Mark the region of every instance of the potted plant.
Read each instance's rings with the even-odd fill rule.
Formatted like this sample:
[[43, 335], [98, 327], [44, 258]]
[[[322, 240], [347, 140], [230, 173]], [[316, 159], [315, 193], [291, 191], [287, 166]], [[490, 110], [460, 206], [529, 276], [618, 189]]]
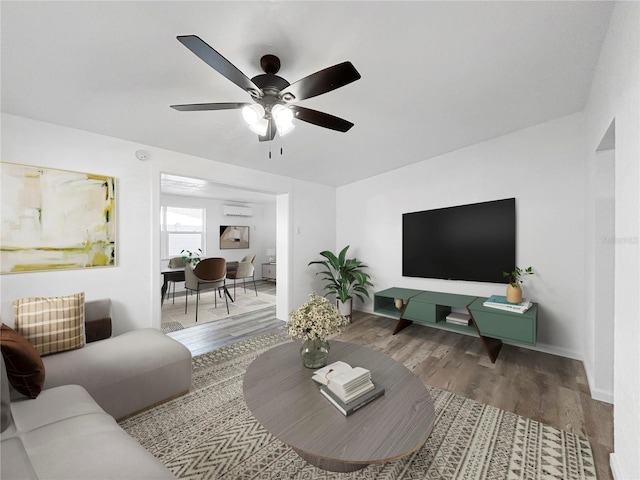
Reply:
[[522, 269], [516, 266], [512, 272], [503, 271], [503, 275], [507, 280], [509, 284], [507, 288], [506, 298], [509, 303], [520, 303], [522, 300], [522, 291], [521, 284], [524, 282], [523, 277], [534, 274], [533, 270], [531, 266], [525, 269]]
[[318, 260], [310, 262], [309, 266], [315, 264], [321, 265], [325, 270], [315, 273], [324, 275], [322, 279], [327, 282], [323, 288], [325, 292], [325, 296], [329, 294], [335, 294], [338, 307], [341, 313], [350, 317], [352, 312], [352, 298], [354, 295], [362, 301], [364, 301], [363, 295], [369, 297], [368, 287], [373, 287], [369, 274], [362, 270], [369, 267], [357, 258], [347, 259], [346, 255], [350, 245], [346, 245], [337, 256], [333, 253], [329, 251], [324, 251], [319, 254], [327, 260]]
[[187, 250], [181, 250], [182, 259], [185, 265], [193, 264], [194, 267], [201, 259], [202, 254], [202, 250], [199, 248], [194, 252]]
[[349, 322], [347, 318], [339, 312], [337, 308], [325, 298], [313, 293], [309, 295], [310, 299], [290, 314], [290, 318], [286, 325], [291, 338], [301, 339], [303, 342], [300, 350], [304, 365], [308, 368], [320, 368], [325, 365], [330, 349], [327, 337], [333, 334], [341, 333]]

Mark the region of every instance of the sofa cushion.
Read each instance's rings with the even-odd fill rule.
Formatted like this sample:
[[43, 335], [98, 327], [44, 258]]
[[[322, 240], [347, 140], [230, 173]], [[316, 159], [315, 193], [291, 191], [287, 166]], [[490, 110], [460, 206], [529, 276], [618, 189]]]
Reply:
[[54, 353], [83, 347], [85, 343], [84, 320], [84, 292], [66, 296], [45, 298], [41, 297], [23, 298], [14, 301], [15, 329], [34, 345], [38, 353], [42, 356]]
[[12, 408], [16, 431], [13, 435], [2, 437], [3, 460], [1, 465], [0, 478], [41, 479], [164, 479], [176, 478], [162, 464], [116, 424], [114, 420], [102, 410], [82, 387], [75, 385], [68, 385], [43, 391], [39, 398], [34, 400], [22, 399], [12, 402]]
[[72, 383], [83, 386], [103, 409], [115, 418], [119, 419], [152, 405], [187, 392], [191, 385], [191, 352], [183, 345], [152, 327], [130, 331], [108, 339], [87, 344], [84, 348], [42, 357], [47, 373], [45, 389]]
[[[40, 356], [32, 344], [17, 332], [3, 323], [1, 327], [0, 341], [2, 353], [5, 365], [7, 378], [10, 384], [20, 393], [30, 398], [36, 398], [40, 393], [43, 387], [45, 380], [45, 368]], [[5, 392], [3, 390], [3, 405]], [[3, 431], [4, 429], [4, 415], [3, 417]]]
[[15, 436], [5, 439], [4, 437], [1, 442], [3, 461], [0, 465], [0, 478], [6, 479], [37, 480], [38, 477], [32, 466], [27, 453], [25, 450], [20, 438]]

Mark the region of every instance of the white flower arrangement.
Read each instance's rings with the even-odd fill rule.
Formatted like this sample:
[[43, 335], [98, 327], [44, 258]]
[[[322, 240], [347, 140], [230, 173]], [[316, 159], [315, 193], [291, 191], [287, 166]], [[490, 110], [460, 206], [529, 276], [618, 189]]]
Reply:
[[308, 301], [290, 314], [290, 319], [287, 323], [288, 332], [292, 338], [296, 338], [304, 340], [310, 340], [319, 339], [324, 340], [330, 335], [340, 333], [344, 330], [349, 323], [348, 319], [338, 311], [339, 310], [325, 298], [312, 293]]

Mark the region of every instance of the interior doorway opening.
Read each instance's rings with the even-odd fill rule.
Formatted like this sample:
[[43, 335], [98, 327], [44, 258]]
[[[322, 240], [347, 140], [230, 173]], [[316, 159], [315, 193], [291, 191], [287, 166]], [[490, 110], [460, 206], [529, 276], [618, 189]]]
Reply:
[[594, 175], [594, 208], [593, 212], [595, 256], [594, 261], [594, 321], [593, 342], [594, 364], [594, 385], [596, 392], [613, 392], [614, 384], [614, 343], [615, 321], [615, 259], [617, 242], [616, 238], [615, 207], [615, 119], [610, 125], [597, 148]]
[[[160, 215], [168, 209], [199, 209], [203, 211], [202, 246], [197, 252], [190, 251], [177, 255], [169, 255], [168, 244], [160, 246], [160, 269], [165, 279], [171, 259], [172, 265], [180, 262], [185, 255], [199, 258], [222, 257], [230, 264], [253, 257], [253, 271], [251, 277], [235, 280], [226, 279], [226, 285], [233, 299], [227, 312], [225, 299], [217, 290], [201, 292], [198, 298], [198, 322], [195, 321], [196, 302], [192, 291], [185, 290], [184, 277], [178, 278], [173, 274], [167, 286], [163, 280], [163, 289], [161, 313], [161, 327], [165, 334], [213, 322], [219, 323], [218, 327], [223, 329], [227, 326], [237, 328], [239, 316], [246, 316], [250, 321], [245, 328], [250, 328], [252, 320], [257, 332], [265, 326], [266, 317], [277, 319], [277, 312], [288, 300], [288, 280], [286, 271], [280, 271], [281, 265], [286, 266], [287, 262], [279, 262], [281, 258], [287, 259], [288, 242], [280, 238], [288, 223], [288, 208], [282, 208], [282, 196], [288, 206], [288, 195], [246, 188], [241, 186], [220, 184], [206, 179], [186, 177], [161, 172], [160, 191]], [[181, 238], [179, 231], [192, 226], [170, 225], [161, 218], [160, 229], [161, 244], [166, 238]], [[222, 239], [221, 232], [230, 228], [246, 232], [242, 241], [236, 245]], [[168, 227], [173, 228], [177, 232], [167, 232]]]

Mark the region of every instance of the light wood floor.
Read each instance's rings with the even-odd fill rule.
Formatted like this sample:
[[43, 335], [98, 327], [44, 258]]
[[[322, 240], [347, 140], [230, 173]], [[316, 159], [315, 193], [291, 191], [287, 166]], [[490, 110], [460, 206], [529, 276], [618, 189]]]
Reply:
[[[189, 348], [193, 356], [199, 355], [245, 339], [274, 331], [285, 333], [283, 322], [275, 318], [275, 306], [269, 308], [255, 312], [230, 317], [220, 320], [168, 333], [167, 335], [179, 341]], [[258, 292], [276, 296], [276, 286], [274, 282], [260, 281], [255, 281]], [[237, 292], [241, 295], [254, 295], [250, 288], [246, 294], [239, 288]]]
[[[338, 339], [364, 345], [385, 353], [409, 368], [425, 383], [550, 425], [589, 438], [593, 449], [599, 480], [613, 479], [609, 467], [609, 454], [613, 449], [613, 409], [611, 405], [591, 399], [582, 362], [509, 345], [504, 346], [495, 364], [490, 363], [478, 338], [414, 324], [393, 336], [395, 320], [355, 311], [353, 322]], [[275, 312], [271, 311], [259, 317], [248, 314], [222, 326], [215, 322], [167, 334], [188, 347], [196, 355], [257, 335], [269, 332], [286, 333], [283, 322], [275, 318]]]

